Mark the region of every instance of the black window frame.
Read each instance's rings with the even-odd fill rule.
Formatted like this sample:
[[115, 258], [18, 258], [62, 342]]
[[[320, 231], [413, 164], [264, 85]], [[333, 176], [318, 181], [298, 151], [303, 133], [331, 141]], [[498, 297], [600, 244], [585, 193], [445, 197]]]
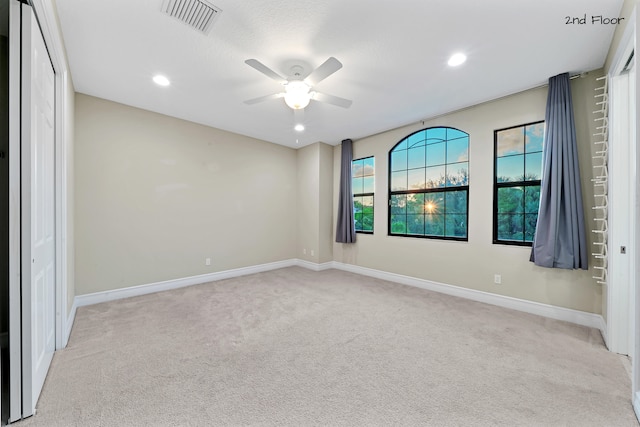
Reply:
[[[404, 237], [428, 239], [467, 242], [469, 237], [469, 198], [470, 190], [468, 168], [467, 171], [467, 185], [462, 186], [429, 188], [414, 190], [392, 190], [392, 154], [396, 147], [415, 134], [433, 129], [451, 129], [465, 134], [467, 139], [467, 167], [470, 163], [469, 146], [471, 138], [468, 133], [460, 129], [449, 126], [433, 126], [418, 130], [400, 139], [388, 152], [388, 207], [387, 235], [391, 237]], [[466, 224], [466, 231], [465, 236], [445, 236], [434, 235], [392, 232], [392, 196], [396, 195], [444, 193], [445, 200], [448, 192], [466, 192], [466, 204], [465, 208]], [[452, 163], [446, 162], [445, 156], [445, 167]], [[444, 220], [446, 225], [446, 216]]]
[[[354, 228], [356, 233], [365, 234], [374, 234], [375, 228], [375, 192], [361, 193], [355, 193], [352, 188], [352, 209], [354, 209], [355, 197], [372, 197], [372, 230], [359, 230], [355, 228], [355, 211], [354, 214]], [[375, 186], [375, 156], [361, 157], [363, 158], [352, 159], [352, 171], [354, 162], [361, 161], [372, 158], [374, 162], [374, 172], [372, 176], [374, 177], [374, 188]], [[352, 173], [352, 180], [354, 178]]]
[[[498, 157], [497, 155], [498, 133], [504, 131], [517, 128], [521, 128], [525, 129], [529, 126], [545, 123], [545, 119], [532, 122], [494, 130], [493, 159], [494, 159], [493, 182], [493, 218], [492, 243], [495, 244], [517, 246], [532, 247], [534, 241], [504, 240], [498, 238], [498, 193], [500, 188], [505, 188], [522, 187], [524, 191], [528, 187], [537, 187], [541, 190], [541, 179], [537, 180], [512, 181], [499, 183], [497, 174], [498, 170]], [[523, 230], [526, 230], [526, 209], [523, 209]], [[524, 172], [526, 175], [526, 150], [522, 155], [524, 158]], [[523, 240], [527, 234], [523, 232]]]

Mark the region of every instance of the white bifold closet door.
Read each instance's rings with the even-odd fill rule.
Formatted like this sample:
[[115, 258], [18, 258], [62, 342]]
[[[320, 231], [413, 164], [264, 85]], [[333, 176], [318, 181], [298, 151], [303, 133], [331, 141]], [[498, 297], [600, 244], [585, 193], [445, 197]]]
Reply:
[[22, 231], [22, 417], [33, 414], [55, 350], [56, 243], [55, 238], [55, 129], [54, 125], [55, 109], [55, 74], [39, 25], [31, 8], [22, 6], [22, 80], [21, 167], [22, 207], [21, 219]]

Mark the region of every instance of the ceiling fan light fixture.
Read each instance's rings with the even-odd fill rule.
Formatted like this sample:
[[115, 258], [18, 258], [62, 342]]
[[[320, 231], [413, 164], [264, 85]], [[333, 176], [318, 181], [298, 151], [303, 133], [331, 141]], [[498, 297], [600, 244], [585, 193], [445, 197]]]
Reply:
[[169, 86], [170, 84], [170, 82], [168, 78], [162, 75], [155, 75], [153, 78], [154, 83], [155, 83], [160, 86]]
[[311, 99], [311, 94], [309, 91], [310, 87], [305, 83], [301, 81], [292, 81], [286, 84], [285, 88], [285, 92], [284, 99], [286, 104], [291, 108], [295, 110], [302, 109], [306, 107], [309, 103]]
[[466, 61], [467, 57], [464, 53], [456, 53], [452, 55], [448, 61], [448, 65], [452, 67], [454, 67], [458, 66], [462, 64]]
[[331, 57], [305, 77], [306, 74], [302, 65], [294, 65], [291, 69], [291, 75], [286, 79], [256, 59], [246, 59], [245, 63], [259, 72], [280, 84], [284, 86], [284, 92], [269, 95], [251, 99], [244, 101], [245, 104], [250, 105], [271, 99], [284, 98], [286, 105], [296, 111], [301, 111], [313, 100], [338, 106], [344, 108], [349, 108], [353, 102], [350, 100], [312, 90], [316, 85], [343, 67], [342, 65], [335, 57]]

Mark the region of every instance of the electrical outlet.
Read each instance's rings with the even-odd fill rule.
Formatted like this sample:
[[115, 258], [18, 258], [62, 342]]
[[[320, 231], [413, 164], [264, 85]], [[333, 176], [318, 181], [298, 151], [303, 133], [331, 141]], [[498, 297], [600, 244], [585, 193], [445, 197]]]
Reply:
[[310, 254], [313, 258], [314, 254], [314, 250], [311, 250], [310, 253]]
[[499, 274], [494, 274], [494, 283], [497, 284], [501, 284], [501, 275]]
[[307, 252], [306, 249], [307, 248], [302, 248], [304, 249], [302, 251], [305, 256]]
[[210, 266], [211, 264], [211, 258], [206, 258], [205, 260], [205, 264], [206, 266]]

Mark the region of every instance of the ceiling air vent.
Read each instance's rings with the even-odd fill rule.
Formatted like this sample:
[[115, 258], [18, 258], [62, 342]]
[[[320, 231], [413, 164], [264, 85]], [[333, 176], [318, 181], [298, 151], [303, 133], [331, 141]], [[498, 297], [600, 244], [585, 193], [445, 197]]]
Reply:
[[214, 21], [223, 10], [206, 1], [202, 0], [164, 0], [162, 7], [162, 11], [188, 25], [196, 30], [206, 34], [208, 33]]

